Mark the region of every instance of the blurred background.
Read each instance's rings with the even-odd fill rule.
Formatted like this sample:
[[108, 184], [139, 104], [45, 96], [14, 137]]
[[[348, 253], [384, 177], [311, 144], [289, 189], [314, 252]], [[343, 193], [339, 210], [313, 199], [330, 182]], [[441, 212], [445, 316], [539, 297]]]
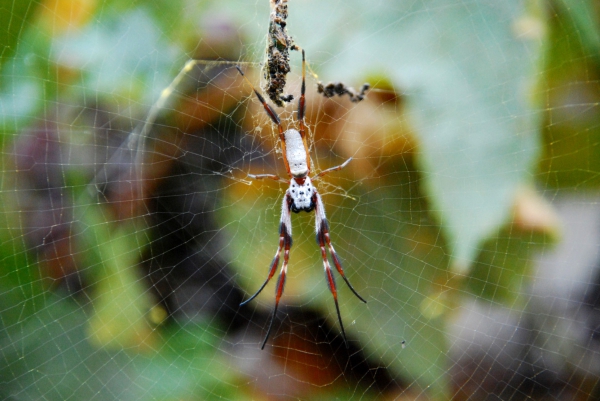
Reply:
[[[287, 43], [274, 33], [271, 1], [153, 0], [1, 0], [0, 5], [0, 133], [1, 137], [0, 292], [0, 400], [392, 399], [417, 400], [593, 400], [600, 398], [600, 153], [600, 7], [592, 0], [471, 0], [341, 1], [291, 0], [278, 2], [289, 14], [283, 25], [291, 39]], [[332, 239], [351, 284], [368, 302], [363, 305], [339, 279], [338, 294], [349, 347], [345, 346], [315, 240], [313, 214], [292, 215], [294, 238], [285, 290], [266, 349], [260, 350], [274, 305], [274, 279], [253, 302], [238, 306], [264, 283], [277, 244], [281, 202], [287, 186], [272, 180], [254, 181], [247, 174], [285, 174], [276, 128], [234, 66], [239, 66], [258, 91], [269, 85], [267, 46], [289, 52], [290, 71], [282, 94], [295, 96], [289, 104], [274, 107], [285, 127], [295, 127], [301, 72], [301, 54], [288, 48], [292, 42], [306, 51], [308, 140], [314, 174], [353, 158], [349, 166], [316, 182], [328, 214]], [[341, 82], [358, 90], [367, 81], [372, 88], [361, 102], [352, 102], [348, 95], [326, 98], [317, 91], [317, 83]]]

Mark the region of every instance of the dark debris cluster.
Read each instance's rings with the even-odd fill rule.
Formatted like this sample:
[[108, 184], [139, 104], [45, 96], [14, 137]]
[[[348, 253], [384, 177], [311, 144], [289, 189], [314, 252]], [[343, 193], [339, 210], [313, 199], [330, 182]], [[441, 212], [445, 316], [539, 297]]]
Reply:
[[286, 20], [288, 16], [287, 3], [288, 0], [271, 0], [272, 11], [270, 15], [269, 29], [267, 43], [267, 62], [264, 69], [264, 76], [267, 81], [263, 89], [270, 99], [279, 107], [283, 107], [285, 102], [289, 102], [294, 99], [292, 94], [283, 95], [283, 91], [286, 84], [286, 76], [290, 72], [289, 55], [289, 50], [298, 50], [298, 47], [294, 45], [292, 38], [287, 34], [286, 27]]
[[318, 93], [323, 95], [324, 97], [329, 98], [334, 97], [335, 95], [339, 96], [348, 95], [352, 102], [357, 103], [363, 100], [367, 92], [370, 88], [370, 84], [368, 83], [363, 84], [359, 92], [357, 92], [354, 88], [346, 86], [344, 83], [340, 82], [330, 83], [326, 85], [323, 85], [322, 82], [318, 82], [317, 87]]

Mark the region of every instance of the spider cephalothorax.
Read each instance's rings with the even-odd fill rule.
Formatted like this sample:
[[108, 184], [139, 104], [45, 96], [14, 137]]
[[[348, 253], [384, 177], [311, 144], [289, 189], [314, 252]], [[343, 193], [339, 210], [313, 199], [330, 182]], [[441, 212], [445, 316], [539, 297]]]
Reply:
[[[278, 129], [284, 163], [289, 177], [289, 187], [286, 192], [282, 203], [281, 216], [279, 228], [280, 237], [278, 249], [270, 267], [268, 277], [256, 293], [240, 305], [248, 303], [260, 293], [274, 275], [279, 263], [281, 251], [284, 250], [282, 267], [276, 286], [276, 301], [269, 327], [261, 348], [264, 348], [269, 336], [281, 297], [283, 293], [289, 257], [289, 253], [292, 243], [291, 220], [291, 212], [297, 213], [301, 211], [310, 212], [314, 210], [315, 214], [316, 240], [320, 248], [328, 286], [333, 296], [340, 326], [344, 340], [348, 346], [337, 299], [337, 289], [326, 252], [327, 248], [336, 269], [351, 290], [361, 301], [366, 302], [353, 288], [346, 277], [338, 256], [330, 240], [329, 227], [325, 214], [323, 203], [313, 181], [333, 171], [340, 170], [350, 162], [351, 158], [342, 164], [325, 170], [314, 176], [312, 180], [309, 176], [310, 172], [310, 158], [306, 139], [304, 118], [305, 106], [305, 53], [302, 49], [302, 83], [297, 116], [300, 130], [290, 129], [284, 131], [277, 113], [273, 109], [253, 86], [253, 90], [269, 116]], [[287, 183], [288, 181], [272, 174], [248, 175], [256, 179], [268, 178]], [[237, 67], [240, 74], [244, 76], [243, 72]]]

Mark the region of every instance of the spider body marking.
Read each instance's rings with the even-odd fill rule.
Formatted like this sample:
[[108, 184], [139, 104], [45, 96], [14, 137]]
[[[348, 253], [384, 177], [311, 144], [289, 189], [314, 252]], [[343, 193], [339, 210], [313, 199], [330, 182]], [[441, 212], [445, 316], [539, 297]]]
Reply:
[[[270, 334], [280, 300], [282, 296], [286, 280], [290, 249], [292, 245], [292, 235], [291, 212], [298, 213], [302, 211], [308, 212], [315, 211], [316, 241], [320, 248], [327, 285], [333, 297], [342, 335], [347, 348], [348, 344], [338, 304], [338, 293], [327, 252], [328, 250], [337, 271], [357, 298], [366, 303], [364, 299], [356, 292], [348, 280], [345, 274], [338, 256], [330, 240], [330, 231], [321, 197], [312, 181], [334, 171], [340, 170], [348, 164], [352, 158], [339, 165], [322, 171], [311, 179], [309, 175], [311, 171], [310, 158], [306, 138], [304, 118], [305, 108], [305, 53], [302, 49], [302, 77], [301, 94], [299, 99], [297, 117], [299, 130], [291, 128], [284, 131], [277, 113], [273, 109], [247, 79], [239, 67], [236, 67], [241, 75], [247, 80], [266, 112], [278, 129], [283, 159], [289, 178], [289, 185], [282, 202], [279, 230], [279, 245], [269, 269], [269, 273], [265, 281], [255, 294], [239, 305], [244, 305], [252, 300], [262, 291], [273, 276], [279, 264], [281, 254], [283, 250], [283, 262], [276, 286], [275, 304], [267, 332], [261, 348], [264, 349]], [[288, 183], [288, 181], [272, 174], [248, 175], [252, 178], [257, 179], [268, 178], [282, 182]]]
[[297, 213], [301, 211], [310, 212], [316, 207], [316, 190], [308, 176], [303, 178], [292, 178], [291, 180], [290, 187], [287, 192], [291, 199], [291, 203], [290, 208], [292, 212]]

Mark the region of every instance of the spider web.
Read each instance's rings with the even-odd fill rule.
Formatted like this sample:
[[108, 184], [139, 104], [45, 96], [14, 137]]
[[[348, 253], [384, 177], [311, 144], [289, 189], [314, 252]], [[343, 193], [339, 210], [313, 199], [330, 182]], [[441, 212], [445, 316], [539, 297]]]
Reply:
[[[266, 348], [260, 351], [275, 300], [275, 277], [258, 297], [243, 307], [238, 306], [263, 284], [277, 246], [281, 203], [287, 185], [270, 180], [252, 180], [247, 174], [276, 174], [286, 178], [276, 128], [235, 67], [239, 65], [255, 88], [263, 87], [270, 2], [38, 0], [3, 3], [0, 105], [2, 120], [2, 222], [0, 234], [0, 398], [10, 400], [332, 399], [581, 400], [598, 398], [599, 225], [598, 88], [600, 37], [597, 8], [592, 2], [412, 0], [399, 2], [289, 1], [287, 31], [308, 56], [306, 121], [313, 174], [353, 158], [348, 166], [317, 181], [330, 224], [332, 240], [352, 285], [367, 301], [366, 306], [338, 279], [337, 290], [349, 348], [344, 345], [330, 289], [326, 285], [312, 214], [293, 214], [293, 244], [285, 290]], [[295, 127], [302, 59], [294, 50], [285, 93], [296, 97], [286, 108], [276, 108], [285, 129]], [[326, 99], [317, 93], [317, 82], [341, 81], [358, 89], [366, 80], [373, 86], [363, 101], [354, 104], [345, 96]]]

